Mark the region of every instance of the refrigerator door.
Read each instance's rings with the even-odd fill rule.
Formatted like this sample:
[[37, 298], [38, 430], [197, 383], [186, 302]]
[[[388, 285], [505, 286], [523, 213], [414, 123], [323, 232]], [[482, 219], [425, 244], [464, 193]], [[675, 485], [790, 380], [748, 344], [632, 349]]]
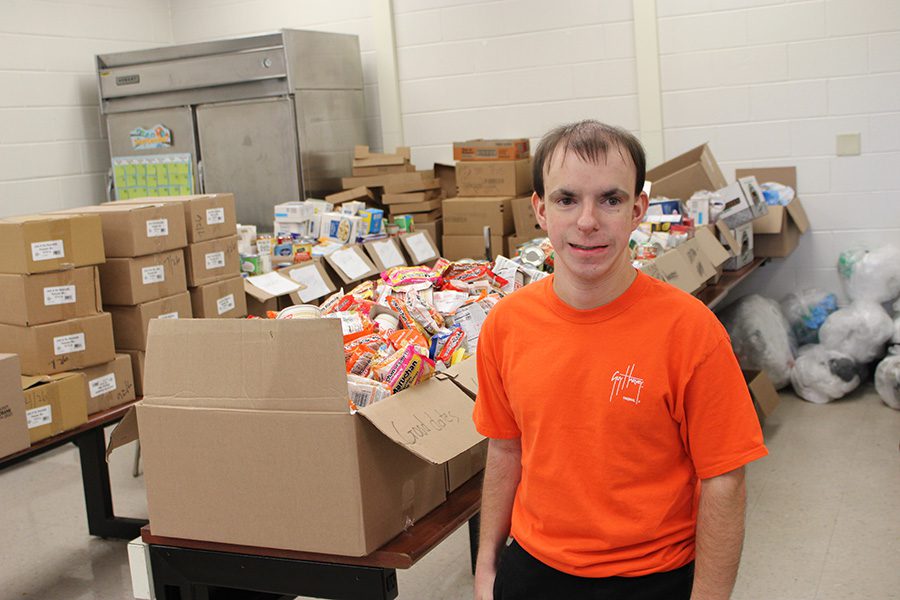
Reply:
[[[192, 111], [189, 106], [119, 113], [107, 115], [106, 120], [115, 184], [115, 198], [120, 199], [131, 197], [179, 194], [198, 190], [193, 178], [197, 168], [197, 156]], [[123, 167], [123, 158], [130, 158], [129, 164]]]
[[303, 192], [300, 172], [293, 99], [288, 97], [261, 100], [201, 105], [196, 107], [196, 119], [203, 170], [204, 188], [205, 192], [231, 192], [235, 195], [237, 220], [243, 224], [254, 224], [267, 230], [272, 227], [274, 205], [282, 202], [301, 199]]

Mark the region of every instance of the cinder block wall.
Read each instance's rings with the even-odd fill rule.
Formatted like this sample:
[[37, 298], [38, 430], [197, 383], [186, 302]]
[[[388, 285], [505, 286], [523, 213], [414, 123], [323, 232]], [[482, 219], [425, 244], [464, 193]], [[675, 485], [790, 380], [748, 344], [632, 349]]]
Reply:
[[168, 0], [8, 0], [0, 3], [0, 216], [50, 210], [97, 203], [105, 198], [106, 173], [109, 167], [108, 147], [100, 121], [94, 54], [130, 50], [170, 44], [172, 39]]

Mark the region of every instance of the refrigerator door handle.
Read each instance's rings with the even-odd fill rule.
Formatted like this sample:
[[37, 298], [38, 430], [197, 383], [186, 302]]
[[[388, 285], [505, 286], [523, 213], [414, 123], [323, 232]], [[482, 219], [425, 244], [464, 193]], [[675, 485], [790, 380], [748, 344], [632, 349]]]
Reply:
[[114, 169], [110, 168], [107, 173], [107, 179], [105, 192], [106, 194], [106, 201], [109, 202], [113, 200], [114, 178], [113, 174], [113, 170]]
[[198, 189], [195, 193], [201, 194], [205, 194], [205, 186], [203, 164], [203, 160], [197, 160], [197, 177]]

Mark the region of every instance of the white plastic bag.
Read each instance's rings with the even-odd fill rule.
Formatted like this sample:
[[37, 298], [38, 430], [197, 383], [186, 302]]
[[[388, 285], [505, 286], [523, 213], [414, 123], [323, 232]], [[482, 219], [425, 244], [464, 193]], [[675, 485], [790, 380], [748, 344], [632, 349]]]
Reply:
[[855, 361], [850, 356], [835, 350], [831, 350], [820, 344], [803, 346], [799, 351], [790, 378], [795, 393], [803, 399], [813, 403], [822, 404], [841, 398], [859, 386], [860, 378]]
[[861, 300], [851, 303], [848, 307], [840, 309], [828, 316], [819, 331], [819, 340], [827, 348], [845, 353], [859, 363], [868, 363], [884, 355], [886, 342], [894, 335], [894, 325], [890, 317], [881, 305], [874, 302]]
[[885, 357], [878, 365], [875, 372], [875, 384], [876, 390], [884, 403], [888, 406], [896, 410], [900, 410], [900, 356], [894, 355]]
[[781, 303], [781, 308], [789, 324], [799, 346], [818, 343], [818, 332], [825, 319], [838, 308], [836, 295], [816, 289], [806, 289], [786, 296]]
[[794, 352], [789, 333], [789, 326], [776, 301], [753, 294], [741, 298], [723, 312], [722, 319], [731, 339], [733, 349], [743, 369], [765, 371], [777, 390], [789, 384]]
[[850, 300], [869, 300], [880, 303], [891, 302], [900, 297], [900, 247], [893, 244], [887, 244], [871, 251], [862, 247], [853, 247], [841, 253], [838, 263], [838, 271]]

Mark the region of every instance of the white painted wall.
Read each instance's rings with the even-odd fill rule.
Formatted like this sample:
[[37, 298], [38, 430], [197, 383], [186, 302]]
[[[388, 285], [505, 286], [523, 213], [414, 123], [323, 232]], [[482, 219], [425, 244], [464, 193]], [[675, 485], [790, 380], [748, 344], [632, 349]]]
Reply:
[[[838, 253], [855, 244], [900, 243], [900, 3], [895, 0], [657, 0], [666, 154], [668, 158], [707, 140], [728, 179], [739, 167], [797, 165], [798, 191], [811, 220], [812, 231], [803, 237], [799, 249], [787, 259], [778, 259], [755, 274], [733, 295], [757, 292], [778, 299], [797, 288], [814, 286], [843, 295], [836, 270]], [[862, 154], [854, 157], [836, 157], [836, 134], [861, 133]]]
[[172, 40], [168, 0], [0, 0], [0, 216], [29, 213], [97, 203], [105, 198], [104, 188], [109, 156], [105, 134], [101, 127], [94, 55], [169, 44]]

